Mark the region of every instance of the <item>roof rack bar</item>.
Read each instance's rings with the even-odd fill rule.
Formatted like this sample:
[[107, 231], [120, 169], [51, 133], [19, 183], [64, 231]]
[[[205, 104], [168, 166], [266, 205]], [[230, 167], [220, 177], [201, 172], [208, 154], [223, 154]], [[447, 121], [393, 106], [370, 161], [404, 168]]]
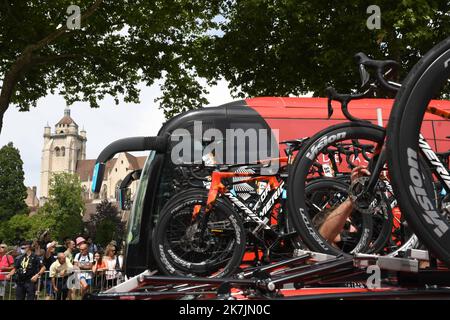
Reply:
[[332, 261], [327, 264], [324, 264], [317, 267], [313, 265], [307, 270], [303, 272], [297, 273], [292, 274], [281, 277], [280, 278], [271, 280], [267, 287], [280, 288], [283, 284], [291, 282], [300, 282], [303, 280], [315, 275], [319, 275], [324, 272], [330, 272], [336, 270], [340, 268], [353, 266], [353, 259], [349, 258], [342, 258]]

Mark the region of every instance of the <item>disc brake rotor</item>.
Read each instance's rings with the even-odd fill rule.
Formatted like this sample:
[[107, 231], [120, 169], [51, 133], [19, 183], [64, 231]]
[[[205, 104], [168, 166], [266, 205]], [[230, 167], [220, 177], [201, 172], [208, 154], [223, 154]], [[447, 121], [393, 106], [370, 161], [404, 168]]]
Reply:
[[355, 210], [365, 214], [374, 214], [380, 202], [377, 196], [377, 192], [369, 193], [364, 191], [366, 185], [370, 178], [366, 176], [364, 177], [360, 177], [354, 180], [351, 185], [349, 191], [349, 196], [353, 204]]

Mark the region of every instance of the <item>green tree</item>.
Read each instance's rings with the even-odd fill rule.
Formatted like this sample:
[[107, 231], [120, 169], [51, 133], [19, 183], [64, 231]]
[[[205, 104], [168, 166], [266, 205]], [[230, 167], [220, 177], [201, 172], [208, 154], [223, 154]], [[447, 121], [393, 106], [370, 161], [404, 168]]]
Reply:
[[[368, 0], [342, 1], [318, 0], [314, 1], [296, 0], [159, 0], [155, 1], [79, 0], [5, 0], [0, 2], [0, 43], [7, 44], [0, 46], [0, 75], [2, 82], [0, 97], [0, 131], [4, 114], [11, 104], [25, 111], [36, 104], [37, 99], [58, 91], [70, 105], [75, 101], [88, 101], [93, 108], [106, 96], [112, 96], [117, 104], [121, 98], [127, 102], [139, 102], [139, 82], [151, 86], [156, 79], [163, 79], [161, 86], [163, 93], [157, 100], [167, 116], [204, 105], [206, 90], [198, 81], [199, 77], [205, 78], [210, 85], [222, 77], [229, 81], [231, 90], [236, 97], [263, 95], [297, 95], [311, 91], [320, 96], [328, 84], [334, 85], [340, 92], [356, 88], [356, 69], [352, 56], [360, 50], [377, 58], [392, 58], [400, 62], [404, 73], [434, 44], [448, 36], [450, 24], [450, 2], [442, 0], [381, 0], [376, 2], [381, 10], [381, 29], [369, 30], [365, 24], [369, 16], [365, 10], [374, 3]], [[71, 14], [66, 10], [72, 4], [81, 6], [81, 28], [73, 30], [66, 27]]]
[[16, 214], [7, 221], [0, 225], [0, 239], [9, 243], [15, 243], [22, 239], [31, 240], [36, 239], [46, 230], [51, 230], [55, 223], [54, 219], [49, 216], [45, 214], [36, 214], [32, 216], [25, 214]]
[[107, 200], [104, 200], [96, 206], [96, 214], [92, 216], [91, 220], [87, 224], [87, 228], [94, 242], [99, 244], [105, 246], [112, 240], [116, 240], [117, 243], [121, 243], [124, 238], [125, 228], [125, 223], [121, 221], [117, 207]]
[[[5, 0], [0, 2], [0, 74], [2, 82], [0, 96], [0, 132], [2, 127], [3, 116], [11, 103], [24, 112], [36, 104], [38, 99], [50, 93], [59, 92], [69, 104], [75, 101], [88, 101], [92, 107], [98, 107], [98, 102], [107, 95], [112, 96], [117, 104], [122, 97], [125, 102], [139, 102], [138, 84], [142, 82], [151, 86], [155, 80], [167, 75], [162, 85], [164, 92], [160, 100], [161, 106], [167, 114], [200, 106], [207, 101], [203, 96], [205, 92], [196, 79], [196, 62], [205, 63], [200, 59], [193, 59], [204, 54], [201, 46], [195, 44], [207, 31], [215, 26], [213, 19], [219, 12], [220, 0], [141, 0], [129, 1], [107, 0]], [[73, 23], [77, 11], [71, 11], [70, 5], [78, 5], [81, 13], [80, 29]]]
[[82, 197], [82, 189], [80, 179], [76, 174], [62, 173], [52, 174], [50, 182], [49, 197], [47, 201], [41, 208], [36, 216], [45, 216], [51, 224], [50, 233], [51, 237], [55, 239], [61, 239], [67, 236], [73, 236], [78, 234], [83, 231], [83, 224], [82, 217], [84, 210], [84, 203]]
[[[210, 69], [204, 70], [205, 76], [216, 77], [222, 76], [230, 82], [231, 89], [236, 97], [263, 95], [297, 95], [312, 91], [316, 95], [323, 95], [327, 85], [331, 85], [344, 92], [357, 87], [359, 78], [353, 58], [354, 54], [361, 51], [379, 59], [391, 58], [400, 62], [403, 75], [435, 44], [447, 37], [450, 26], [450, 1], [405, 0], [399, 1], [383, 0], [374, 2], [368, 0], [340, 1], [318, 0], [314, 1], [292, 0], [239, 0], [237, 1], [224, 1], [223, 12], [224, 19], [220, 27], [222, 32], [205, 40], [207, 60]], [[366, 23], [370, 15], [366, 11], [371, 4], [379, 5], [381, 12], [381, 29], [369, 30]]]
[[16, 214], [7, 221], [3, 222], [0, 228], [0, 238], [8, 243], [14, 243], [21, 239], [26, 239], [31, 229], [31, 222], [29, 217], [25, 214]]
[[25, 202], [27, 195], [27, 190], [24, 184], [24, 178], [23, 163], [18, 149], [14, 147], [12, 141], [0, 149], [0, 223], [10, 219], [14, 214], [25, 213], [27, 210], [27, 206]]

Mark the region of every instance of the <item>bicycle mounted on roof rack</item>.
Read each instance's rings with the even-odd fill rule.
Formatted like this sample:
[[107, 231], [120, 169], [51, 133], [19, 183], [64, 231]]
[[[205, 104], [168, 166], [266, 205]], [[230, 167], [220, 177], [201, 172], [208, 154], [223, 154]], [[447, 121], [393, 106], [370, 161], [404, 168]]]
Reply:
[[[326, 154], [329, 145], [321, 143], [323, 139], [339, 132], [360, 132], [360, 138], [371, 136], [368, 132], [372, 131], [373, 138], [377, 129], [367, 121], [353, 116], [348, 109], [349, 101], [361, 99], [371, 96], [380, 87], [391, 92], [397, 92], [402, 85], [396, 82], [385, 80], [385, 76], [393, 74], [398, 65], [395, 61], [390, 60], [384, 61], [371, 60], [365, 55], [360, 53], [355, 56], [358, 63], [362, 82], [363, 93], [345, 94], [339, 94], [332, 87], [327, 88], [328, 102], [328, 113], [330, 117], [333, 113], [332, 99], [340, 102], [342, 111], [345, 117], [352, 122], [347, 125], [338, 125], [322, 131], [310, 139], [310, 143], [304, 148], [304, 153], [297, 157], [292, 170], [295, 174], [291, 179], [289, 187], [289, 193], [300, 194], [303, 187], [302, 170], [297, 168], [304, 167], [307, 173], [307, 161], [301, 156], [308, 155], [308, 150], [312, 150], [309, 154], [316, 155], [320, 152], [320, 148], [325, 149]], [[374, 151], [374, 156], [369, 162], [368, 166], [371, 176], [358, 179], [351, 185], [350, 192], [354, 205], [360, 213], [371, 213], [381, 203], [375, 199], [376, 195], [375, 189], [380, 186], [380, 174], [386, 171], [386, 159], [385, 138], [384, 133], [376, 140], [376, 147]], [[445, 185], [445, 170], [434, 160], [438, 157], [429, 146], [424, 137], [419, 135], [420, 141], [419, 145], [422, 150], [423, 157], [418, 160], [422, 166], [437, 176], [442, 185], [442, 194], [448, 194], [449, 185]], [[320, 237], [314, 236], [309, 237], [307, 226], [302, 223], [306, 220], [295, 218], [293, 222], [297, 229], [307, 236], [304, 240], [308, 246], [322, 252], [338, 252], [329, 246], [323, 245], [318, 245]], [[307, 211], [301, 196], [300, 199], [289, 198], [289, 210], [295, 212], [299, 209]], [[370, 74], [366, 71], [366, 67], [372, 67], [376, 69], [376, 81], [370, 82]], [[427, 106], [427, 112], [438, 115], [446, 113], [434, 107]], [[387, 179], [384, 179], [387, 190], [393, 190]], [[437, 199], [440, 208], [442, 200]], [[395, 249], [394, 254], [401, 253]], [[359, 134], [353, 133], [353, 138]], [[406, 250], [408, 247], [400, 247]], [[410, 240], [405, 243], [411, 244]], [[336, 142], [332, 141], [331, 145]], [[440, 156], [445, 156], [445, 153]], [[417, 240], [412, 242], [417, 243]], [[339, 139], [332, 139], [338, 141]]]
[[[367, 189], [370, 189], [370, 185], [374, 183], [369, 181], [371, 180], [369, 178], [368, 180], [366, 180], [370, 183], [368, 183], [365, 181], [362, 183], [365, 188], [361, 190], [359, 190], [359, 194], [363, 199], [362, 194], [363, 196], [366, 191], [367, 193]], [[380, 165], [377, 161], [375, 165], [376, 173], [378, 169], [380, 173], [381, 169], [384, 165], [384, 163]], [[381, 153], [382, 155], [383, 150], [379, 150], [380, 151], [379, 160]], [[376, 64], [376, 67], [379, 68], [379, 66], [382, 64]], [[372, 177], [375, 176], [372, 171]], [[388, 85], [392, 85], [392, 84], [388, 82]], [[382, 75], [382, 73], [378, 72], [378, 73]], [[384, 161], [379, 161], [379, 162], [383, 162]], [[339, 97], [337, 98], [341, 98], [343, 97]], [[382, 81], [379, 82], [382, 83]], [[344, 96], [343, 100], [345, 98]], [[444, 187], [445, 189], [445, 184]], [[373, 160], [372, 162], [374, 162]], [[377, 259], [379, 259], [378, 257]], [[348, 101], [347, 102], [348, 104]]]
[[[188, 180], [188, 184], [192, 187], [184, 190], [170, 198], [166, 205], [161, 211], [152, 241], [153, 250], [159, 269], [167, 274], [180, 275], [187, 274], [220, 277], [232, 274], [241, 263], [246, 247], [251, 246], [255, 257], [253, 263], [266, 262], [277, 256], [289, 255], [290, 242], [297, 236], [289, 226], [284, 205], [285, 197], [284, 187], [287, 176], [286, 166], [291, 160], [293, 153], [300, 149], [306, 138], [280, 142], [288, 145], [286, 152], [287, 157], [261, 160], [253, 164], [239, 164], [233, 165], [215, 164], [214, 155], [209, 156], [208, 163], [180, 165], [180, 169], [187, 168], [188, 179], [202, 181], [203, 185]], [[273, 160], [284, 164], [278, 172], [273, 174], [262, 173], [262, 169], [268, 167]], [[198, 176], [195, 170], [203, 172], [204, 176]], [[183, 228], [177, 228], [181, 223]]]

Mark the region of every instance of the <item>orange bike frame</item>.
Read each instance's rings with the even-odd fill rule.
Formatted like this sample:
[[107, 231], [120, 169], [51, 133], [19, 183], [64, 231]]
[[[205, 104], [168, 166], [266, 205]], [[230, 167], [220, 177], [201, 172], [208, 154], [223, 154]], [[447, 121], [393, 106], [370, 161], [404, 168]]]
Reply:
[[[222, 184], [223, 179], [240, 177], [247, 177], [249, 178], [238, 182], [243, 183], [251, 182], [257, 180], [262, 180], [267, 181], [270, 185], [272, 189], [278, 188], [280, 186], [280, 182], [275, 175], [266, 176], [260, 175], [255, 176], [255, 173], [243, 172], [228, 172], [214, 171], [211, 176], [211, 185], [209, 189], [205, 213], [209, 212], [214, 204], [219, 194], [221, 195], [225, 194], [228, 190], [223, 183]], [[194, 208], [192, 216], [192, 219], [195, 220], [201, 210], [201, 206], [197, 204]], [[281, 157], [275, 159], [263, 160], [259, 161], [262, 163], [270, 161], [277, 160], [283, 163], [287, 163], [287, 157]]]

